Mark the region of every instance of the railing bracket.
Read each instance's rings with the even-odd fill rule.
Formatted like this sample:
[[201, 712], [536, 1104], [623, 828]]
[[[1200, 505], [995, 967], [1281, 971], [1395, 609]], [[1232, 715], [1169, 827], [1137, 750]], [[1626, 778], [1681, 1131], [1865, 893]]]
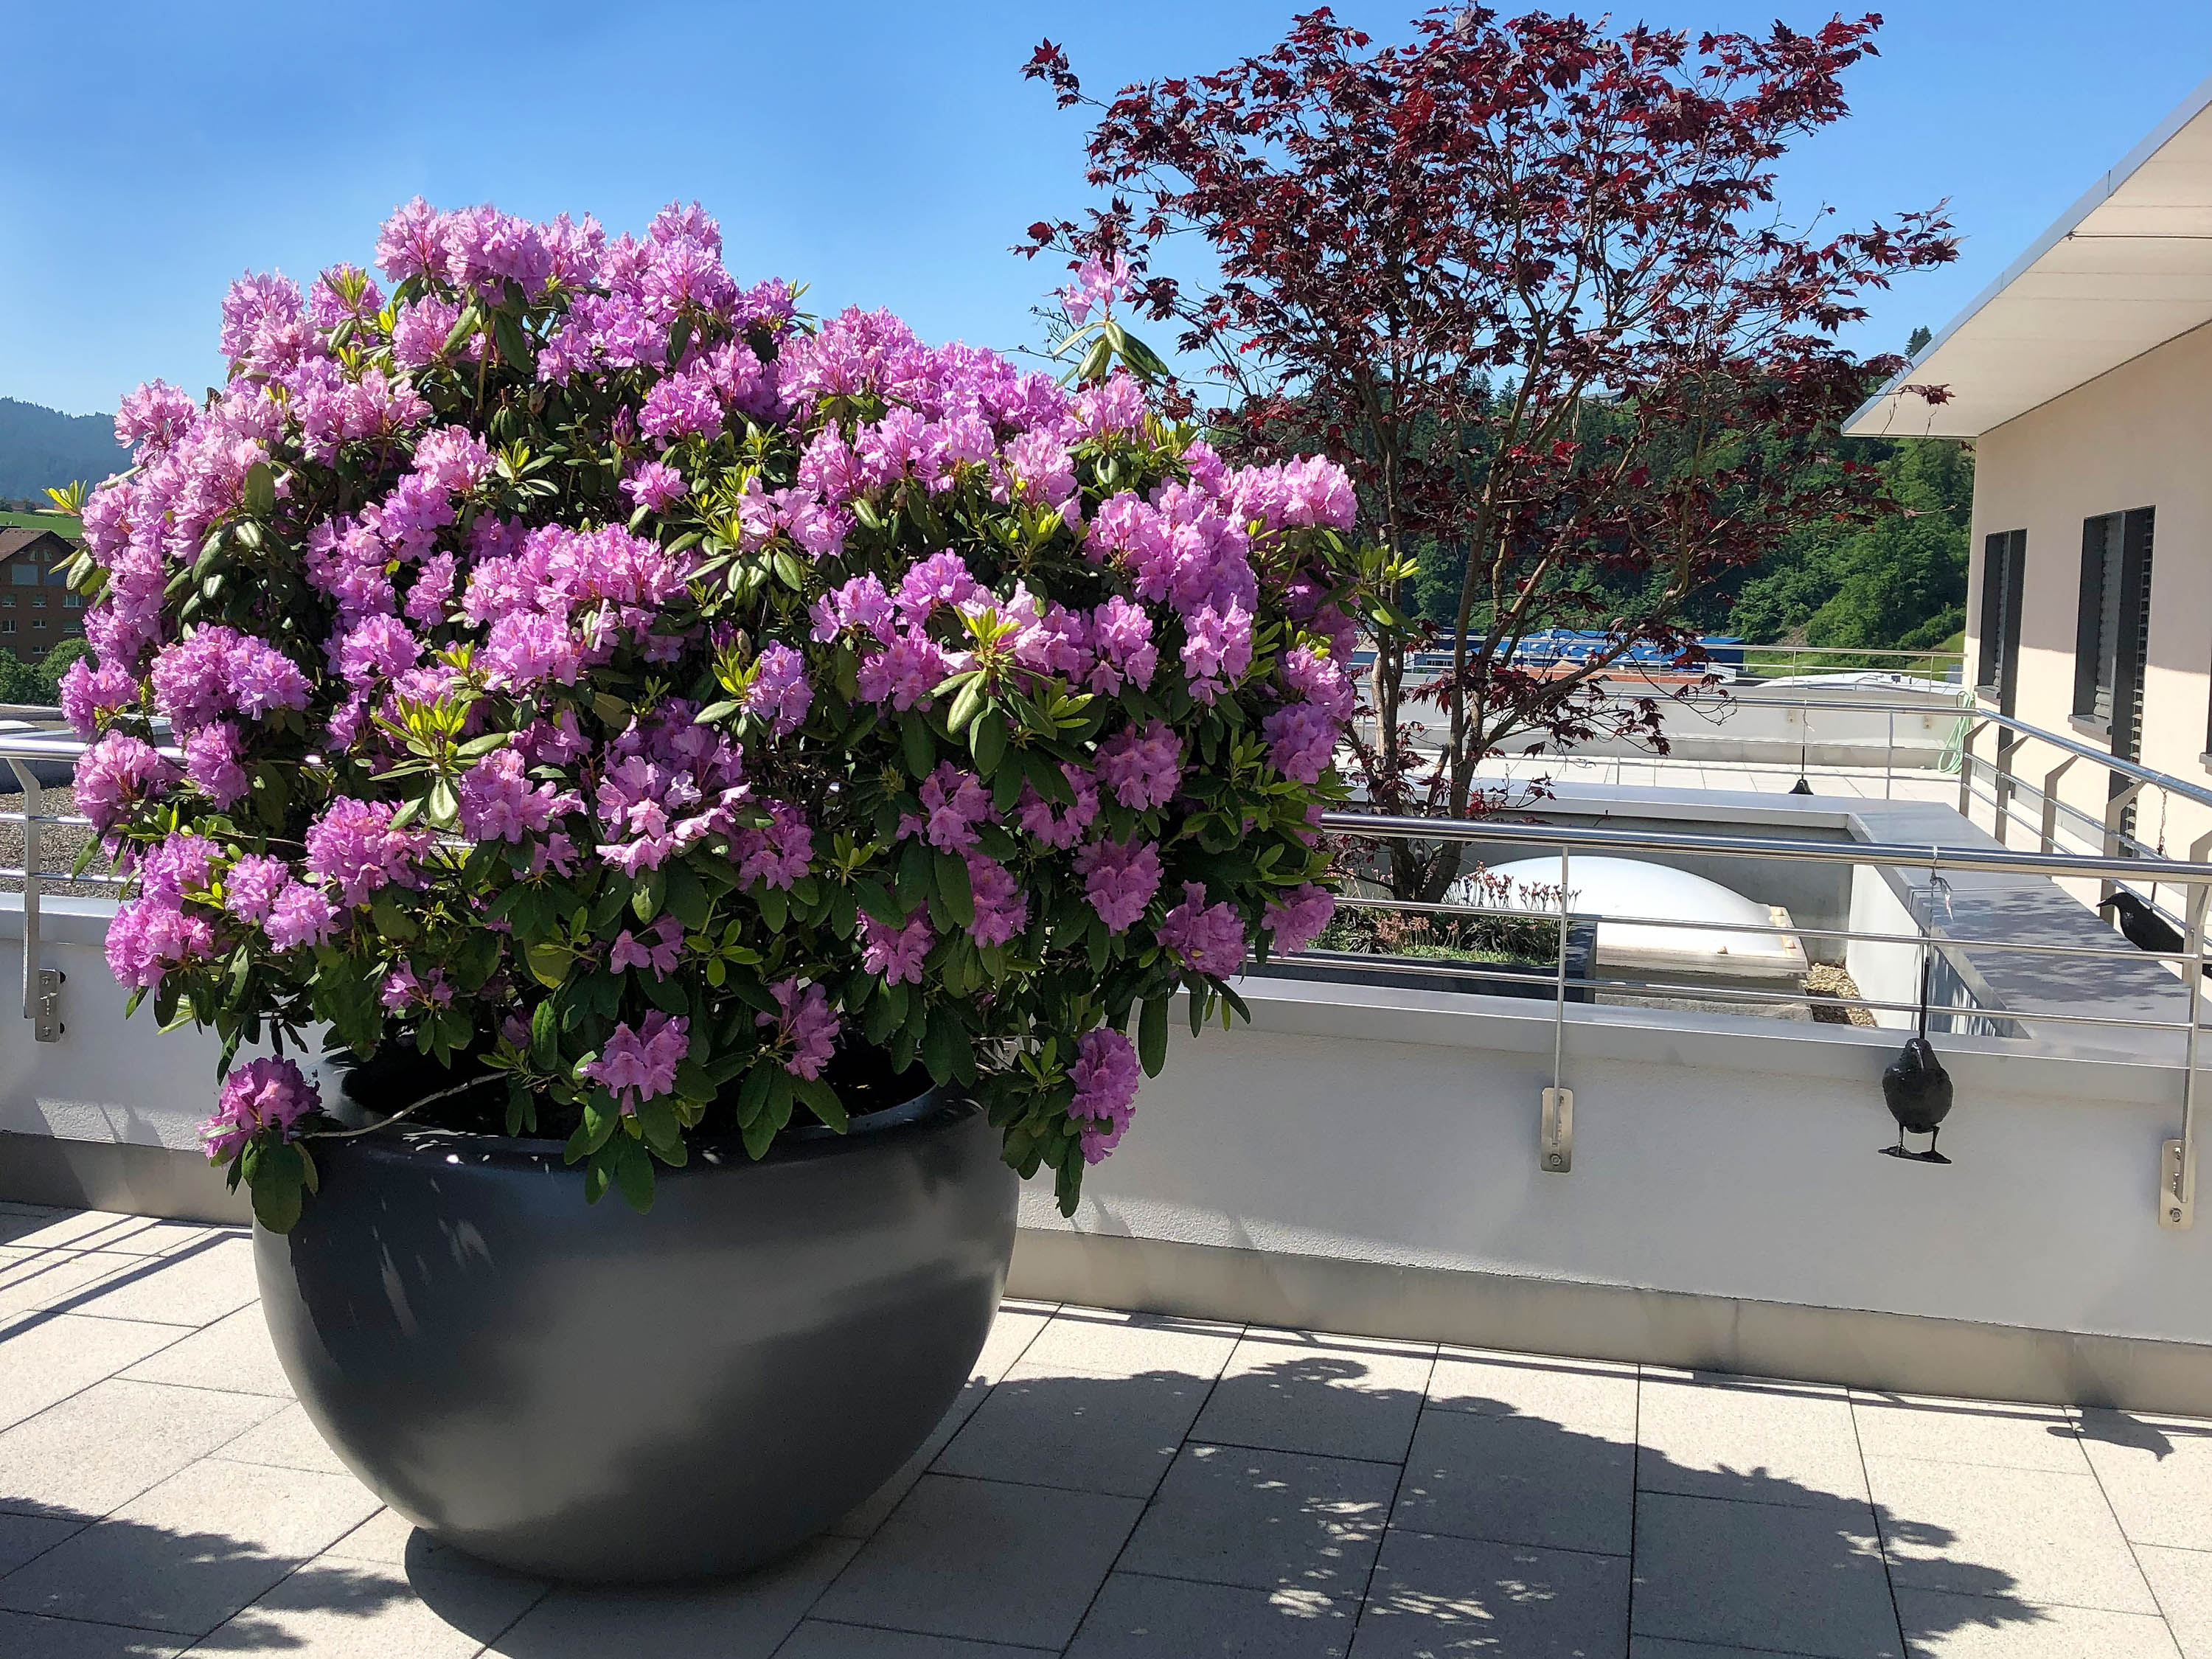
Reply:
[[43, 968], [36, 971], [33, 1012], [34, 1040], [42, 1042], [58, 1042], [65, 1029], [60, 1018], [61, 988], [66, 975], [58, 969]]
[[1545, 1173], [1563, 1174], [1571, 1171], [1573, 1150], [1573, 1091], [1565, 1087], [1546, 1087], [1542, 1091], [1542, 1110], [1540, 1148], [1541, 1166]]
[[2189, 1230], [2193, 1224], [2194, 1184], [2187, 1168], [2183, 1139], [2167, 1139], [2162, 1144], [2159, 1209], [2159, 1224], [2170, 1230]]

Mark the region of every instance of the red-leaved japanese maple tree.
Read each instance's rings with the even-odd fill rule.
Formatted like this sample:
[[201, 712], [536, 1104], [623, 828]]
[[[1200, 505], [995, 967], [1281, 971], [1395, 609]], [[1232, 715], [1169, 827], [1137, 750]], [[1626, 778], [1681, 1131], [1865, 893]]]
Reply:
[[[1085, 95], [1062, 49], [1046, 41], [1026, 71], [1097, 115], [1086, 177], [1109, 204], [1033, 226], [1021, 252], [1127, 257], [1139, 312], [1181, 325], [1180, 349], [1211, 362], [1225, 394], [1212, 418], [1249, 456], [1323, 452], [1351, 470], [1362, 495], [1376, 656], [1354, 748], [1370, 804], [1383, 812], [1464, 815], [1486, 805], [1478, 766], [1499, 752], [1548, 752], [1603, 733], [1659, 735], [1656, 696], [1620, 696], [1624, 657], [1704, 665], [1689, 617], [1694, 604], [1802, 524], [1885, 511], [1878, 478], [1833, 453], [1838, 422], [1900, 358], [1858, 358], [1836, 341], [1867, 290], [1955, 255], [1940, 208], [1853, 230], [1791, 228], [1774, 204], [1775, 165], [1791, 142], [1844, 118], [1843, 72], [1873, 50], [1878, 15], [1763, 35], [1686, 33], [1468, 6], [1426, 13], [1407, 45], [1377, 46], [1322, 9], [1297, 17], [1279, 46], [1212, 74], [1130, 85], [1104, 104]], [[1436, 902], [1459, 870], [1455, 848], [1392, 842], [1388, 882], [1398, 896]], [[1407, 614], [1418, 560], [1458, 575], [1446, 621], [1417, 623]], [[1595, 631], [1600, 642], [1577, 661], [1540, 665], [1521, 642], [1551, 628]], [[1203, 282], [1164, 270], [1164, 244], [1202, 240]], [[1425, 703], [1443, 729], [1411, 716]]]

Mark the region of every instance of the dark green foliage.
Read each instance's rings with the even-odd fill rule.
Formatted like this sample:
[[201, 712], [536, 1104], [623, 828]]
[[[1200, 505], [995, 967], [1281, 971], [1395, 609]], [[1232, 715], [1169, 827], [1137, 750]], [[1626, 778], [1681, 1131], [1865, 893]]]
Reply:
[[1847, 440], [1850, 458], [1876, 467], [1899, 511], [1863, 526], [1822, 524], [1808, 526], [1784, 539], [1742, 588], [1727, 620], [1729, 629], [1756, 642], [1769, 642], [1802, 633], [1806, 644], [1838, 647], [1914, 649], [1936, 646], [1964, 625], [1973, 473], [1972, 453], [1964, 446], [1942, 440]]

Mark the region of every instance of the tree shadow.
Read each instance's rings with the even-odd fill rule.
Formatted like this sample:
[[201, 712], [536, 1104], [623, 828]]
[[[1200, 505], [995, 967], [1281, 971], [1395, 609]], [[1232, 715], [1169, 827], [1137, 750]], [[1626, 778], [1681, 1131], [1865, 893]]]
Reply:
[[[1725, 1461], [1731, 1394], [1838, 1402], [1835, 1394], [1733, 1377], [1698, 1376], [1718, 1425], [1708, 1437], [1723, 1455], [1639, 1447], [1634, 1368], [1492, 1355], [1494, 1393], [1463, 1371], [1447, 1394], [1402, 1382], [1407, 1345], [1329, 1337], [1303, 1351], [1284, 1333], [1287, 1352], [1211, 1380], [1198, 1370], [1159, 1367], [1119, 1378], [1025, 1363], [1018, 1374], [1019, 1431], [986, 1398], [933, 1467], [937, 1473], [1041, 1486], [1134, 1490], [1128, 1482], [1149, 1467], [1155, 1480], [1110, 1583], [1143, 1582], [1158, 1593], [1097, 1595], [1069, 1653], [1211, 1651], [1176, 1607], [1194, 1595], [1235, 1613], [1257, 1650], [1271, 1624], [1334, 1621], [1341, 1630], [1297, 1638], [1340, 1654], [1358, 1631], [1362, 1652], [1624, 1655], [1635, 1635], [1733, 1649], [1898, 1656], [1954, 1628], [2016, 1626], [2045, 1619], [2004, 1569], [1960, 1558], [1947, 1526], [1870, 1502], [1851, 1426], [1842, 1429], [1850, 1455], [1832, 1483]], [[1911, 1584], [1946, 1592], [1899, 1610], [1887, 1567], [1899, 1558], [1912, 1561]], [[1017, 1583], [1025, 1544], [972, 1565], [979, 1577]], [[1118, 1395], [1133, 1421], [1118, 1468], [1098, 1443], [1114, 1437]], [[1193, 1392], [1203, 1392], [1177, 1425], [1161, 1422], [1162, 1400]], [[1153, 1334], [1209, 1328], [1164, 1317], [1144, 1322]], [[869, 1571], [867, 1550], [848, 1571]]]
[[[1254, 1334], [1273, 1350], [1226, 1374], [1182, 1354], [1220, 1347], [1224, 1328], [1146, 1316], [1133, 1331], [1162, 1360], [1133, 1374], [1036, 1361], [964, 1404], [940, 1451], [903, 1473], [838, 1583], [927, 1584], [871, 1621], [950, 1636], [945, 1607], [1025, 1605], [1074, 1659], [1107, 1652], [1181, 1654], [1294, 1640], [1301, 1654], [1410, 1653], [1625, 1656], [1635, 1633], [1729, 1648], [1894, 1656], [1961, 1627], [2005, 1629], [2045, 1618], [2002, 1568], [1959, 1558], [1955, 1534], [1936, 1522], [1875, 1505], [1846, 1479], [1799, 1478], [1728, 1461], [1729, 1403], [1836, 1397], [1792, 1384], [1706, 1376], [1713, 1426], [1695, 1451], [1642, 1446], [1634, 1368], [1498, 1354], [1431, 1383], [1420, 1349], [1389, 1342]], [[531, 1581], [504, 1579], [511, 1594], [486, 1594], [495, 1572], [414, 1532], [394, 1565], [321, 1556], [304, 1563], [252, 1539], [106, 1517], [0, 1495], [0, 1609], [109, 1628], [119, 1651], [140, 1632], [150, 1652], [200, 1638], [211, 1651], [306, 1651], [412, 1601], [478, 1643], [497, 1640], [536, 1596]], [[647, 1599], [702, 1629], [745, 1623], [791, 1601], [771, 1565], [755, 1577], [659, 1590]], [[1030, 1503], [1024, 1528], [989, 1525], [988, 1491], [1012, 1486], [1068, 1491], [1064, 1512]], [[1913, 1582], [1945, 1594], [1915, 1597], [1901, 1619], [1887, 1566], [1903, 1550], [1916, 1562]], [[946, 1525], [948, 1488], [978, 1493], [976, 1525]], [[2107, 1435], [2172, 1432], [2106, 1413]]]
[[[313, 1648], [292, 1626], [297, 1620], [371, 1620], [401, 1604], [419, 1601], [446, 1625], [483, 1644], [495, 1639], [522, 1610], [512, 1596], [487, 1598], [481, 1591], [494, 1570], [441, 1548], [419, 1531], [410, 1536], [398, 1565], [289, 1554], [216, 1530], [180, 1529], [119, 1516], [94, 1517], [76, 1510], [0, 1493], [0, 1651], [27, 1640], [31, 1653], [167, 1654], [185, 1644], [195, 1652], [271, 1652]], [[526, 1606], [544, 1587], [514, 1579]], [[6, 1626], [10, 1615], [24, 1616], [13, 1633]]]

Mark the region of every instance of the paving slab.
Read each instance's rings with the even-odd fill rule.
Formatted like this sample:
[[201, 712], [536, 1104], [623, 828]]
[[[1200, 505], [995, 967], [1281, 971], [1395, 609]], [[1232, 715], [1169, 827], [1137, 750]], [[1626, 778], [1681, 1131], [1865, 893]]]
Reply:
[[210, 1632], [356, 1527], [378, 1507], [376, 1500], [350, 1478], [203, 1461], [193, 1465], [0, 1581], [0, 1603], [15, 1610], [99, 1620], [198, 1637]]
[[1119, 1571], [1267, 1589], [1297, 1589], [1356, 1601], [1366, 1587], [1401, 1472], [1393, 1465], [1194, 1443], [1183, 1447], [1120, 1559]]
[[1092, 1375], [1025, 1359], [1009, 1370], [932, 1466], [938, 1473], [1143, 1498], [1157, 1487], [1212, 1386], [1206, 1380], [1171, 1372], [1150, 1372], [1131, 1376]]
[[1060, 1365], [1094, 1374], [1123, 1376], [1164, 1372], [1210, 1379], [1219, 1376], [1243, 1333], [1243, 1327], [1155, 1315], [1068, 1309], [1059, 1313], [1023, 1354], [1024, 1363], [1032, 1365]]
[[111, 1377], [0, 1433], [0, 1510], [74, 1515], [90, 1519], [105, 1515], [283, 1409], [283, 1402], [259, 1396], [222, 1394]]
[[325, 1659], [471, 1659], [515, 1622], [545, 1590], [526, 1581], [404, 1570], [324, 1556], [299, 1569], [190, 1650], [191, 1654], [264, 1653], [283, 1649]]
[[1307, 1591], [1261, 1589], [1195, 1581], [1164, 1579], [1117, 1571], [1102, 1589], [1067, 1652], [1067, 1659], [1187, 1659], [1200, 1654], [1237, 1659], [1345, 1659], [1354, 1633], [1356, 1606]]
[[1058, 1649], [1069, 1642], [1143, 1510], [1142, 1499], [933, 1474], [924, 1476], [811, 1611], [822, 1619], [1022, 1646]]
[[289, 1399], [294, 1392], [277, 1358], [258, 1304], [246, 1305], [173, 1344], [123, 1373], [127, 1378]]
[[29, 1250], [0, 1248], [0, 1318], [44, 1310], [67, 1304], [94, 1285], [120, 1273], [143, 1265], [145, 1257], [112, 1252], [51, 1249]]
[[1630, 1365], [1448, 1347], [1439, 1349], [1427, 1390], [1426, 1403], [1431, 1409], [1466, 1411], [1484, 1414], [1540, 1418], [1567, 1428], [1635, 1434], [1638, 1418], [1638, 1367]]
[[0, 1243], [21, 1248], [88, 1249], [148, 1256], [195, 1244], [213, 1235], [245, 1237], [240, 1230], [94, 1211], [65, 1211], [25, 1208], [0, 1212]]
[[2081, 1447], [2127, 1536], [2135, 1542], [2212, 1552], [2212, 1422], [2088, 1409], [2081, 1414]]
[[2094, 1475], [1869, 1457], [1868, 1473], [1880, 1512], [1892, 1578], [1898, 1586], [2128, 1613], [2156, 1614], [2157, 1606]]
[[0, 1430], [5, 1430], [124, 1370], [179, 1339], [183, 1333], [176, 1326], [48, 1314], [25, 1316], [0, 1324]]
[[2185, 1659], [2212, 1659], [2212, 1553], [2137, 1544], [2134, 1552]]
[[1824, 1509], [1839, 1498], [1864, 1502], [1868, 1494], [1851, 1404], [1844, 1390], [1790, 1382], [1767, 1382], [1679, 1375], [1644, 1379], [1639, 1402], [1638, 1490]]
[[769, 1659], [797, 1626], [825, 1586], [850, 1559], [858, 1546], [849, 1539], [817, 1539], [755, 1573], [715, 1584], [635, 1589], [558, 1588], [545, 1595], [484, 1650], [488, 1659], [606, 1659], [609, 1655], [635, 1655], [640, 1659]]
[[2068, 1607], [2034, 1607], [2023, 1604], [1994, 1608], [1984, 1600], [1899, 1587], [1897, 1599], [1911, 1659], [2181, 1659], [2171, 1633], [2159, 1618]]
[[2081, 1474], [2087, 1468], [2073, 1412], [2066, 1407], [1853, 1393], [1852, 1401], [1863, 1453], [1867, 1457], [1904, 1458]]
[[1402, 1462], [1411, 1440], [1433, 1365], [1433, 1346], [1254, 1330], [1239, 1340], [1193, 1432], [1203, 1441], [1382, 1462]]
[[4, 1576], [82, 1529], [90, 1522], [76, 1516], [0, 1513], [0, 1576]]
[[182, 1650], [183, 1641], [173, 1636], [106, 1625], [30, 1615], [0, 1610], [0, 1652], [11, 1659], [171, 1659]]
[[215, 1459], [263, 1467], [290, 1468], [335, 1474], [351, 1473], [316, 1430], [301, 1406], [288, 1402], [275, 1415], [256, 1424], [208, 1455]]
[[1569, 1431], [1541, 1419], [1495, 1417], [1462, 1412], [1425, 1412], [1409, 1451], [1392, 1526], [1419, 1532], [1626, 1556], [1632, 1545], [1636, 1446], [1627, 1436]]
[[806, 1619], [776, 1652], [775, 1659], [1057, 1659], [1051, 1650], [1024, 1648]]
[[1623, 1659], [1628, 1638], [1629, 1563], [1623, 1558], [1423, 1534], [1392, 1528], [1387, 1535], [1353, 1646], [1356, 1659], [1435, 1659], [1443, 1655], [1495, 1654], [1521, 1659]]
[[1778, 1646], [1783, 1650], [1835, 1659], [1902, 1659], [1894, 1610], [1869, 1506], [1838, 1500], [1827, 1510], [1653, 1493], [1640, 1494], [1637, 1503], [1634, 1624], [1637, 1634], [1738, 1647]]
[[70, 1310], [83, 1316], [201, 1327], [258, 1300], [250, 1238], [239, 1235], [211, 1236], [181, 1250], [145, 1258], [134, 1270], [104, 1281], [71, 1301]]

